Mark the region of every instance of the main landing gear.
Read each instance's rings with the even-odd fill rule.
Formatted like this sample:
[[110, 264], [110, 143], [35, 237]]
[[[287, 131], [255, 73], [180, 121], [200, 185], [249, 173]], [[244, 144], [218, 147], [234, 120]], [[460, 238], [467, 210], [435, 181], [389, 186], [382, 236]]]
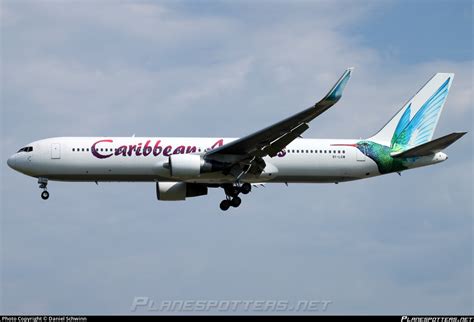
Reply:
[[220, 209], [224, 211], [228, 210], [231, 206], [235, 208], [239, 207], [241, 203], [241, 199], [238, 195], [241, 193], [244, 194], [248, 194], [251, 190], [251, 185], [248, 183], [239, 184], [238, 183], [234, 184], [224, 185], [223, 188], [227, 198], [223, 200], [220, 204]]
[[49, 179], [40, 177], [38, 180], [39, 188], [44, 190], [41, 192], [41, 197], [43, 200], [47, 200], [49, 197], [49, 193], [47, 190], [47, 186], [48, 180]]

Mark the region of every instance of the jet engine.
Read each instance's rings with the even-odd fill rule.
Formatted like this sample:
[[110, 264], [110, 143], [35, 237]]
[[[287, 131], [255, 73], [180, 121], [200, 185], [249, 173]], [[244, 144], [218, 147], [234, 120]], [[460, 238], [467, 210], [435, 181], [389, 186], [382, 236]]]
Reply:
[[188, 197], [193, 197], [200, 196], [208, 194], [208, 189], [207, 185], [201, 184], [190, 183], [180, 182], [156, 182], [156, 192], [158, 200], [169, 201], [173, 201], [184, 200]]
[[170, 172], [171, 176], [176, 177], [186, 177], [197, 176], [201, 173], [201, 169], [204, 165], [204, 161], [200, 155], [190, 154], [174, 154], [169, 157], [169, 164]]
[[168, 163], [163, 165], [163, 167], [168, 168], [172, 177], [183, 178], [190, 177], [194, 177], [198, 176], [203, 173], [218, 171], [225, 169], [227, 165], [226, 164], [214, 161], [207, 161], [202, 158], [202, 156], [195, 154], [174, 154], [169, 157]]

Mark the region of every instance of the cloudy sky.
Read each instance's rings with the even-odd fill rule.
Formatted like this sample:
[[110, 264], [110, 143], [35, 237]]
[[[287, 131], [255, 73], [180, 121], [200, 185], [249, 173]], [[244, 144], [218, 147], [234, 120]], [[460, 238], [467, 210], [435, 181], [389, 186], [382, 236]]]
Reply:
[[129, 313], [134, 296], [145, 296], [155, 300], [330, 300], [326, 314], [369, 313], [473, 313], [473, 145], [472, 132], [448, 149], [449, 161], [435, 166], [340, 185], [267, 185], [244, 197], [242, 206], [224, 214], [217, 208], [224, 192], [212, 189], [209, 196], [180, 203], [157, 202], [153, 183], [49, 183], [50, 199], [44, 203], [35, 180], [8, 169], [5, 159], [28, 142], [52, 136], [243, 136], [309, 106], [323, 96], [347, 66], [356, 67], [342, 101], [314, 121], [304, 136], [319, 138], [359, 138], [373, 135], [435, 72], [455, 72], [455, 79], [435, 136], [462, 130], [471, 132], [473, 122], [473, 1], [276, 1], [25, 1], [1, 0], [0, 5], [1, 37], [1, 250], [0, 313], [98, 314]]

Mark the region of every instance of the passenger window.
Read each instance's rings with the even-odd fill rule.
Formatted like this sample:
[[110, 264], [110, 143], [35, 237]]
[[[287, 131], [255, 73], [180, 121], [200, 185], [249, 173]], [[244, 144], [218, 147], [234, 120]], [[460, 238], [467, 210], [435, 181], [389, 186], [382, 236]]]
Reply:
[[82, 152], [84, 152], [84, 148], [82, 148]]
[[327, 152], [325, 149], [324, 151], [325, 155]]

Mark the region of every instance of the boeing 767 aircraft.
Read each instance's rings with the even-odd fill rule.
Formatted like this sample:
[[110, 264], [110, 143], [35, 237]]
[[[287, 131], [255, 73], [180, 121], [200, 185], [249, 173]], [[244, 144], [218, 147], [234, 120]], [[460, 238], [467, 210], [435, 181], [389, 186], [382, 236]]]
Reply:
[[367, 139], [302, 139], [301, 135], [308, 129], [311, 121], [338, 102], [353, 70], [349, 67], [324, 98], [314, 105], [283, 120], [242, 138], [220, 138], [118, 137], [55, 137], [32, 142], [10, 157], [7, 162], [10, 167], [24, 174], [37, 178], [43, 200], [49, 199], [47, 185], [49, 180], [102, 182], [123, 181], [147, 181], [156, 183], [156, 194], [159, 201], [184, 200], [188, 197], [208, 195], [208, 188], [223, 188], [226, 198], [219, 204], [222, 211], [241, 204], [240, 194], [249, 194], [253, 184], [274, 183], [336, 183], [367, 178], [434, 164], [447, 160], [447, 154], [440, 152], [463, 136], [467, 132], [457, 132], [432, 140], [434, 132], [454, 77], [453, 73], [439, 73], [432, 77], [425, 86], [398, 111], [378, 133]]

